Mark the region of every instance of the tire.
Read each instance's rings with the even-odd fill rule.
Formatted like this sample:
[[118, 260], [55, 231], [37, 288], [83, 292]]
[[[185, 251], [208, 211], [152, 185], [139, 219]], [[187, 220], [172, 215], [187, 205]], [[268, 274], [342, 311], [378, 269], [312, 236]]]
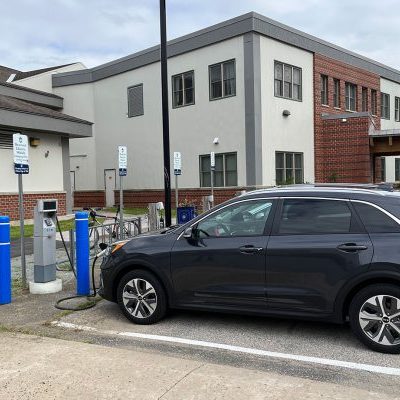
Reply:
[[165, 292], [162, 286], [156, 277], [152, 274], [143, 270], [133, 270], [124, 275], [118, 284], [117, 293], [117, 301], [120, 308], [124, 315], [131, 321], [137, 324], [146, 325], [155, 323], [162, 319], [165, 315], [167, 310], [167, 301]]
[[352, 300], [350, 305], [349, 314], [351, 328], [356, 337], [369, 348], [375, 351], [385, 353], [396, 354], [400, 354], [400, 286], [389, 284], [375, 284], [367, 287], [358, 292]]

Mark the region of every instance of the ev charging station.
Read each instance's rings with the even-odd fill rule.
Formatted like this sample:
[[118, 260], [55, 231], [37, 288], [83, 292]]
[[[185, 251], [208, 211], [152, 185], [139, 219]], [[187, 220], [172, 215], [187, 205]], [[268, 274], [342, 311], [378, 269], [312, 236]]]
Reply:
[[56, 223], [57, 203], [57, 199], [39, 199], [34, 209], [34, 281], [29, 283], [30, 292], [34, 294], [55, 293], [62, 290], [62, 280], [56, 278]]

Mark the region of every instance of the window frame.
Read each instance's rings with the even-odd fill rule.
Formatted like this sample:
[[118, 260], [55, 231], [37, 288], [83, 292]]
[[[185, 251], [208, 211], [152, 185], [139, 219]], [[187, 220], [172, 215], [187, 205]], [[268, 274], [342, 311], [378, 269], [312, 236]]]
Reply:
[[[208, 66], [209, 84], [209, 101], [212, 101], [219, 100], [236, 96], [237, 93], [237, 89], [236, 85], [237, 81], [236, 64], [236, 59], [234, 58], [232, 59], [231, 59], [220, 62], [215, 63]], [[224, 80], [224, 64], [230, 63], [233, 62], [234, 70], [234, 92], [233, 94], [225, 95]], [[221, 78], [221, 97], [212, 97], [212, 91], [211, 72], [211, 68], [216, 66], [220, 66]]]
[[371, 89], [371, 113], [373, 116], [377, 116], [378, 115], [377, 98], [377, 93], [378, 93], [376, 89]]
[[[214, 185], [215, 188], [222, 188], [231, 187], [233, 188], [238, 186], [238, 169], [237, 156], [237, 152], [226, 152], [224, 153], [215, 153], [215, 157], [223, 156], [222, 157], [222, 169], [223, 167], [222, 173], [224, 186], [218, 186]], [[229, 172], [233, 172], [231, 171], [227, 171], [226, 164], [226, 156], [229, 155], [235, 155], [236, 157], [236, 185], [232, 186], [226, 186], [227, 176], [226, 178], [226, 173]], [[204, 186], [203, 183], [203, 174], [205, 173], [209, 173], [212, 171], [210, 170], [204, 171], [200, 168], [202, 168], [202, 158], [207, 157], [210, 159], [210, 154], [203, 154], [199, 155], [199, 178], [200, 188], [209, 188], [212, 186]], [[211, 173], [210, 175], [210, 185], [211, 183]], [[214, 178], [214, 184], [215, 182], [215, 176]]]
[[400, 158], [398, 157], [396, 158], [395, 159], [395, 182], [400, 181]]
[[381, 182], [386, 182], [386, 158], [384, 157], [380, 157], [381, 165]]
[[[302, 89], [303, 85], [302, 72], [302, 68], [297, 66], [280, 61], [274, 59], [274, 96], [279, 98], [296, 101], [302, 102], [303, 98], [303, 91]], [[276, 77], [275, 73], [275, 69], [277, 64], [282, 65], [282, 94], [277, 94], [275, 83], [278, 79]], [[291, 97], [285, 96], [285, 68], [291, 68], [291, 89], [290, 94], [291, 92]], [[296, 85], [293, 81], [294, 73], [293, 74], [294, 69], [298, 70], [300, 75], [300, 83]], [[292, 97], [294, 92], [293, 88], [295, 85], [299, 87], [299, 98]]]
[[396, 122], [400, 122], [400, 97], [396, 96], [395, 97], [395, 120]]
[[341, 102], [340, 104], [341, 99], [340, 86], [340, 79], [336, 78], [333, 78], [333, 107], [339, 109], [341, 108]]
[[[294, 179], [294, 183], [292, 184], [300, 184], [304, 183], [304, 154], [303, 152], [281, 151], [275, 151], [275, 181], [276, 185], [282, 185], [286, 184], [287, 181], [286, 176], [286, 170], [288, 169], [286, 166], [286, 155], [288, 154], [292, 155], [292, 171]], [[301, 165], [302, 177], [301, 182], [297, 183], [296, 180], [296, 172], [299, 168], [295, 168], [295, 156], [297, 155], [301, 155]], [[277, 175], [276, 173], [278, 169], [284, 171], [285, 181], [286, 182], [278, 183], [277, 180]], [[283, 167], [281, 168], [277, 168], [277, 155], [279, 154], [283, 154]]]
[[[357, 85], [350, 82], [345, 82], [345, 110], [351, 112], [357, 112]], [[351, 89], [353, 88], [354, 90], [354, 109], [351, 108], [351, 101], [352, 97], [349, 95], [351, 94], [350, 89], [348, 93], [348, 88]], [[349, 105], [348, 103], [348, 98], [349, 99]]]
[[[271, 235], [276, 236], [309, 236], [316, 235], [314, 236], [333, 235], [344, 235], [358, 233], [366, 233], [365, 227], [363, 225], [358, 215], [355, 211], [350, 199], [332, 198], [327, 197], [311, 196], [286, 196], [284, 197], [280, 197], [279, 201], [275, 215], [274, 222], [272, 229]], [[334, 201], [338, 201], [345, 202], [351, 214], [350, 228], [348, 233], [291, 233], [280, 233], [279, 231], [281, 223], [283, 211], [284, 200], [313, 200]]]
[[[390, 94], [382, 92], [381, 93], [381, 119], [391, 120], [390, 119]], [[388, 99], [387, 100], [387, 104], [384, 104], [384, 98]], [[384, 112], [385, 109], [387, 112], [387, 114], [385, 113]]]
[[361, 111], [364, 112], [368, 112], [368, 102], [369, 98], [368, 94], [368, 88], [363, 86], [361, 92]]
[[[171, 77], [172, 107], [173, 109], [180, 108], [192, 105], [195, 105], [195, 72], [193, 69], [184, 72], [173, 75]], [[193, 96], [193, 100], [190, 104], [185, 102], [186, 96], [185, 90], [186, 90], [185, 86], [185, 82], [184, 75], [191, 73], [192, 75], [192, 80], [193, 84], [192, 86]], [[175, 93], [179, 91], [174, 90], [174, 86], [175, 78], [179, 76], [182, 80], [182, 84], [183, 104], [181, 105], [176, 105], [175, 102]]]
[[320, 74], [320, 87], [321, 105], [324, 106], [329, 106], [329, 79], [328, 75], [324, 74]]

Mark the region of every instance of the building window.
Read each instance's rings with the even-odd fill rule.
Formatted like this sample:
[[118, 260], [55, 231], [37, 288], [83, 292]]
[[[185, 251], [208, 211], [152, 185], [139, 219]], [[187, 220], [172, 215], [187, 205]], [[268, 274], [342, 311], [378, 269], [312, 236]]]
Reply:
[[400, 122], [400, 99], [399, 97], [395, 97], [395, 121]]
[[235, 60], [232, 60], [220, 63], [209, 66], [210, 93], [210, 99], [218, 99], [222, 98], [236, 95], [236, 87]]
[[291, 99], [301, 101], [302, 99], [302, 72], [301, 68], [275, 61], [274, 72], [274, 93], [276, 97], [282, 97], [287, 99]]
[[335, 79], [333, 80], [334, 86], [334, 90], [333, 97], [334, 107], [339, 108], [340, 108], [340, 81], [339, 79]]
[[381, 93], [381, 118], [386, 119], [390, 119], [390, 98], [389, 94], [383, 93]]
[[346, 82], [345, 86], [345, 90], [346, 98], [345, 97], [346, 103], [346, 110], [351, 111], [355, 111], [357, 110], [356, 106], [357, 100], [357, 86], [353, 84]]
[[276, 185], [289, 184], [296, 184], [303, 183], [303, 153], [276, 152]]
[[362, 110], [363, 112], [367, 112], [368, 110], [368, 88], [364, 87], [362, 87]]
[[386, 181], [386, 161], [385, 157], [381, 157], [381, 181], [384, 182]]
[[320, 79], [321, 85], [321, 104], [324, 105], [328, 105], [328, 76], [324, 75], [321, 75]]
[[175, 108], [188, 105], [194, 104], [194, 71], [189, 71], [184, 73], [176, 75], [172, 77], [172, 83], [173, 107]]
[[[233, 153], [223, 153], [215, 154], [214, 186], [216, 187], [237, 186], [237, 152]], [[210, 155], [200, 155], [200, 187], [211, 187], [211, 174]]]
[[128, 94], [128, 117], [135, 117], [140, 116], [144, 114], [143, 97], [143, 84], [139, 84], [128, 88], [127, 90]]
[[396, 158], [395, 161], [395, 181], [400, 181], [400, 158]]
[[375, 90], [371, 90], [371, 110], [372, 114], [376, 116], [377, 114], [377, 91]]

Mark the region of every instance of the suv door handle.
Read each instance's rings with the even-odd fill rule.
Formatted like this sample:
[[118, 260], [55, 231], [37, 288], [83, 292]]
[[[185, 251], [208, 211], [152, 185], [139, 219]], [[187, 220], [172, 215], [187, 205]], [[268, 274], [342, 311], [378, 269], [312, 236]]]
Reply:
[[240, 247], [239, 250], [241, 253], [248, 254], [254, 254], [260, 252], [261, 252], [265, 249], [262, 247], [255, 247], [252, 245], [247, 245]]
[[368, 248], [368, 247], [364, 245], [358, 245], [354, 243], [347, 243], [337, 246], [337, 249], [346, 252], [356, 252], [369, 249]]

